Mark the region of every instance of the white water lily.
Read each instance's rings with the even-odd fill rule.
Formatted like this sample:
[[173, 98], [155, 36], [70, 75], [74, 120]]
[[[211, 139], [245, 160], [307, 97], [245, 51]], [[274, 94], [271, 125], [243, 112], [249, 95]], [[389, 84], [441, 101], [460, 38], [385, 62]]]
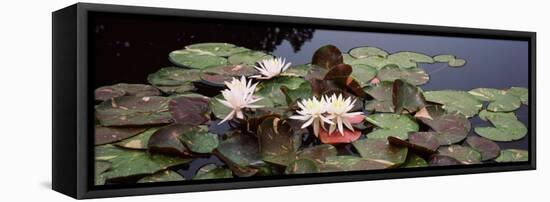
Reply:
[[344, 126], [348, 128], [349, 130], [354, 131], [354, 129], [348, 119], [349, 118], [364, 114], [361, 112], [349, 112], [353, 107], [357, 99], [351, 100], [350, 96], [349, 98], [343, 99], [342, 94], [336, 96], [334, 93], [330, 98], [328, 97], [325, 98], [328, 104], [327, 107], [327, 113], [330, 114], [326, 117], [336, 124], [331, 124], [329, 130], [329, 134], [332, 134], [337, 128], [341, 135], [344, 135]]
[[322, 126], [324, 129], [324, 123], [335, 124], [324, 115], [327, 111], [327, 103], [324, 97], [319, 100], [314, 97], [312, 98], [303, 100], [297, 104], [301, 108], [296, 112], [300, 115], [294, 115], [289, 118], [297, 120], [305, 121], [301, 128], [305, 128], [312, 124], [313, 124], [314, 133], [317, 137]]
[[253, 67], [259, 71], [261, 75], [257, 75], [251, 76], [251, 78], [262, 79], [270, 79], [280, 74], [290, 67], [291, 63], [285, 63], [285, 59], [284, 59], [280, 57], [279, 58], [269, 59], [265, 59], [259, 62], [259, 66], [257, 66]]
[[224, 105], [232, 109], [232, 110], [219, 124], [221, 124], [228, 120], [232, 119], [235, 117], [242, 119], [244, 118], [243, 109], [246, 108], [260, 108], [264, 106], [254, 105], [252, 104], [262, 99], [254, 96], [253, 94], [255, 90], [257, 83], [253, 84], [251, 80], [247, 81], [243, 75], [240, 80], [235, 78], [230, 82], [225, 82], [227, 89], [221, 91], [224, 100], [218, 98], [217, 100]]

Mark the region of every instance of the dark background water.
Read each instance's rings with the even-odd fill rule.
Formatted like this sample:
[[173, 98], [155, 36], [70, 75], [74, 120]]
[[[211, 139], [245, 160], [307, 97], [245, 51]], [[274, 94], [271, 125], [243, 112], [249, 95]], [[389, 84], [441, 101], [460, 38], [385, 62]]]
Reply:
[[[295, 64], [309, 63], [315, 50], [323, 45], [333, 44], [344, 52], [359, 46], [373, 46], [381, 48], [391, 53], [398, 51], [414, 51], [429, 55], [452, 54], [467, 61], [463, 68], [451, 68], [441, 63], [421, 65], [430, 76], [429, 82], [421, 87], [426, 90], [441, 90], [445, 89], [468, 90], [479, 87], [504, 88], [515, 86], [528, 87], [528, 43], [524, 41], [431, 36], [365, 32], [321, 29], [305, 25], [263, 24], [251, 22], [220, 21], [186, 18], [163, 18], [148, 16], [108, 14], [98, 14], [90, 16], [90, 37], [91, 68], [95, 76], [95, 87], [110, 85], [121, 82], [130, 83], [146, 83], [147, 75], [172, 64], [168, 61], [168, 53], [194, 43], [207, 42], [226, 42], [256, 50], [260, 50], [285, 58]], [[528, 137], [518, 141], [498, 144], [503, 148], [511, 148], [528, 149]], [[528, 127], [528, 107], [522, 106], [516, 113], [519, 119]], [[474, 126], [491, 125], [476, 117], [471, 120]], [[220, 162], [216, 159], [198, 159], [198, 161]], [[198, 164], [192, 164], [190, 170], [195, 170]]]

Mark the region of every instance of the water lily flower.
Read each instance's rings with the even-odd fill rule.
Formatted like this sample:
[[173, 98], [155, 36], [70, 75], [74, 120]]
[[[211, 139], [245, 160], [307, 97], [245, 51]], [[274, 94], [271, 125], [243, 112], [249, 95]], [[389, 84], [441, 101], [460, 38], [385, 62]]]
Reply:
[[231, 108], [232, 110], [219, 124], [221, 124], [228, 120], [232, 119], [236, 117], [243, 120], [244, 116], [242, 109], [247, 108], [259, 108], [264, 107], [259, 105], [254, 105], [252, 104], [262, 99], [253, 95], [253, 94], [258, 83], [252, 84], [252, 80], [247, 81], [243, 75], [240, 80], [235, 78], [230, 82], [225, 82], [227, 89], [221, 91], [224, 100], [215, 98], [225, 106]]
[[349, 112], [353, 107], [357, 99], [351, 100], [350, 96], [344, 100], [341, 93], [337, 97], [334, 93], [331, 97], [324, 98], [328, 101], [327, 110], [328, 115], [327, 118], [331, 119], [332, 123], [333, 122], [337, 124], [331, 124], [329, 130], [329, 134], [332, 134], [337, 128], [341, 135], [344, 135], [344, 126], [350, 130], [354, 132], [354, 129], [350, 122], [354, 117], [363, 115], [363, 112]]
[[279, 58], [269, 59], [265, 59], [259, 62], [259, 66], [257, 66], [253, 67], [259, 71], [261, 75], [257, 75], [251, 76], [251, 78], [262, 79], [270, 79], [280, 74], [290, 67], [291, 63], [285, 63], [285, 59], [284, 59], [280, 57]]
[[325, 116], [327, 109], [327, 102], [324, 97], [320, 99], [314, 97], [309, 99], [305, 99], [298, 103], [299, 108], [301, 109], [296, 112], [300, 115], [294, 115], [289, 118], [297, 120], [305, 121], [301, 128], [305, 128], [312, 124], [313, 124], [314, 133], [317, 137], [322, 126], [324, 129], [324, 123], [335, 124]]

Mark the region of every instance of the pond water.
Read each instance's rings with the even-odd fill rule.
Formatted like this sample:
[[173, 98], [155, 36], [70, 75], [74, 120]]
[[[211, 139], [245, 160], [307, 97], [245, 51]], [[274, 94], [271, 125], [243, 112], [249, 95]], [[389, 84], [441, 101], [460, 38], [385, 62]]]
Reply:
[[[168, 53], [174, 50], [180, 49], [189, 44], [204, 42], [226, 42], [256, 50], [260, 50], [285, 58], [294, 64], [309, 63], [315, 50], [326, 44], [333, 44], [344, 52], [359, 46], [374, 46], [390, 52], [405, 51], [421, 52], [428, 55], [451, 54], [466, 60], [466, 65], [460, 68], [450, 68], [445, 63], [421, 64], [430, 76], [429, 83], [419, 86], [425, 90], [441, 90], [445, 89], [468, 90], [479, 87], [498, 88], [508, 88], [512, 86], [528, 87], [528, 43], [523, 41], [427, 36], [315, 29], [306, 27], [289, 27], [282, 25], [272, 26], [257, 24], [237, 24], [229, 22], [222, 24], [208, 21], [146, 18], [137, 16], [128, 17], [105, 14], [92, 17], [92, 34], [91, 53], [93, 57], [91, 66], [95, 76], [95, 87], [110, 85], [117, 83], [147, 83], [147, 75], [171, 64], [168, 59]], [[196, 159], [187, 166], [181, 168], [180, 173], [189, 179], [201, 165], [208, 163], [224, 164], [220, 160], [213, 156]], [[528, 149], [528, 137], [521, 140], [498, 144], [503, 148]], [[528, 107], [523, 105], [515, 114], [528, 127]], [[473, 127], [491, 124], [480, 120], [477, 116], [471, 119]]]

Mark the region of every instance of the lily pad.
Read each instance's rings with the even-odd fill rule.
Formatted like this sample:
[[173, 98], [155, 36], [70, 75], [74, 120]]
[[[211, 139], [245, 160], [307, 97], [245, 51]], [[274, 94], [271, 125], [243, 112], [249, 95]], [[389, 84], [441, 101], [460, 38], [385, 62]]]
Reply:
[[200, 80], [200, 70], [192, 69], [187, 69], [176, 67], [165, 67], [152, 74], [149, 74], [147, 78], [148, 82], [155, 86], [178, 86], [188, 84], [188, 83]]
[[448, 146], [442, 147], [438, 149], [440, 155], [449, 156], [459, 161], [463, 164], [475, 164], [480, 163], [482, 158], [481, 154], [477, 151], [471, 148], [466, 146], [455, 145], [452, 145]]
[[172, 51], [169, 55], [169, 59], [174, 65], [195, 69], [203, 69], [205, 68], [225, 65], [229, 62], [227, 59], [222, 57], [216, 56], [212, 53], [194, 49], [184, 49]]
[[149, 96], [155, 96], [161, 94], [159, 90], [152, 86], [143, 84], [132, 84], [121, 83], [113, 85], [101, 87], [95, 90], [95, 99], [101, 101], [109, 100], [109, 99], [126, 95], [127, 96], [134, 96], [138, 97]]
[[398, 79], [402, 79], [411, 84], [416, 85], [421, 85], [427, 83], [429, 79], [429, 75], [425, 71], [425, 70], [419, 67], [411, 68], [407, 69], [403, 69], [393, 65], [389, 65], [382, 68], [378, 71], [377, 77], [382, 81], [388, 81], [392, 82]]
[[375, 99], [366, 102], [365, 109], [369, 111], [382, 112], [394, 112], [394, 108], [392, 96], [393, 82], [381, 82], [377, 85], [371, 86], [365, 88], [365, 92], [369, 95]]
[[193, 44], [185, 47], [188, 49], [198, 50], [211, 53], [216, 56], [220, 56], [225, 57], [238, 53], [242, 52], [249, 51], [249, 49], [242, 47], [238, 47], [232, 44], [226, 43], [200, 43], [196, 44]]
[[207, 164], [199, 169], [196, 174], [193, 178], [193, 180], [215, 179], [231, 178], [233, 178], [233, 175], [231, 170], [221, 167], [217, 166], [214, 164]]
[[145, 128], [126, 128], [112, 127], [108, 127], [96, 126], [95, 129], [95, 145], [99, 145], [104, 144], [116, 142], [136, 135], [147, 129]]
[[343, 57], [341, 51], [336, 47], [332, 45], [325, 45], [316, 50], [312, 58], [312, 60], [311, 64], [316, 65], [320, 67], [322, 67], [326, 69], [330, 69], [334, 66], [339, 64], [343, 64]]
[[389, 66], [393, 66], [398, 67], [396, 62], [390, 60], [384, 57], [367, 57], [365, 58], [361, 58], [350, 61], [349, 65], [359, 65], [357, 64], [367, 65], [375, 68], [378, 70], [382, 69], [384, 67]]
[[428, 162], [421, 157], [417, 155], [413, 154], [409, 154], [405, 162], [401, 167], [404, 168], [411, 168], [426, 167], [428, 166]]
[[427, 55], [422, 54], [422, 53], [403, 51], [404, 52], [397, 52], [387, 56], [388, 59], [396, 64], [401, 68], [414, 68], [418, 67], [417, 63], [434, 63], [434, 59], [431, 57]]
[[327, 158], [333, 156], [337, 156], [338, 152], [336, 148], [333, 146], [329, 144], [322, 144], [316, 146], [304, 148], [303, 150], [297, 152], [296, 157], [296, 159], [308, 159], [313, 160], [317, 165], [321, 166], [326, 159]]
[[280, 76], [275, 78], [268, 81], [263, 82], [258, 85], [258, 90], [255, 95], [262, 97], [267, 98], [276, 106], [286, 106], [287, 102], [286, 98], [281, 88], [284, 86], [287, 90], [295, 90], [299, 88], [306, 80], [298, 77], [284, 76]]
[[180, 96], [171, 100], [169, 104], [169, 110], [172, 117], [175, 123], [192, 126], [196, 126], [204, 123], [209, 121], [210, 110], [208, 107], [209, 99], [206, 97], [196, 97]]
[[401, 129], [374, 129], [373, 131], [367, 134], [367, 137], [371, 139], [385, 139], [391, 136], [392, 137], [396, 137], [400, 139], [404, 140], [408, 139], [408, 131]]
[[427, 101], [437, 103], [443, 105], [443, 109], [447, 110], [449, 112], [458, 112], [468, 117], [472, 117], [477, 114], [484, 104], [481, 102], [472, 95], [468, 93], [463, 91], [445, 90], [440, 91], [428, 91], [424, 92], [424, 96]]
[[132, 137], [116, 143], [117, 146], [129, 149], [137, 149], [146, 150], [147, 148], [148, 142], [150, 138], [159, 128], [155, 127], [156, 128], [151, 128], [137, 135]]
[[342, 53], [343, 61], [343, 63], [351, 65], [353, 61], [354, 61], [358, 58], [356, 58], [347, 53]]
[[320, 170], [315, 162], [311, 160], [307, 159], [300, 159], [293, 161], [289, 164], [288, 165], [285, 171], [286, 174], [301, 174], [312, 173], [316, 173], [320, 172]]
[[413, 113], [420, 110], [426, 106], [426, 102], [424, 96], [416, 86], [405, 81], [400, 79], [396, 79], [393, 85], [392, 96], [393, 105], [396, 106], [394, 112], [401, 113], [405, 110], [409, 113]]
[[406, 148], [396, 147], [389, 144], [388, 140], [384, 139], [364, 139], [353, 142], [353, 145], [359, 153], [361, 157], [365, 159], [378, 161], [386, 164], [399, 165], [405, 162], [407, 157], [407, 153], [408, 149]]
[[361, 131], [358, 130], [352, 131], [348, 129], [344, 129], [342, 134], [337, 130], [336, 130], [332, 133], [329, 134], [329, 132], [323, 129], [319, 131], [319, 139], [320, 139], [322, 143], [329, 144], [330, 144], [350, 143], [358, 139], [361, 135]]
[[95, 161], [94, 167], [95, 167], [94, 171], [95, 179], [95, 185], [104, 185], [106, 180], [105, 174], [104, 176], [103, 174], [104, 172], [111, 168], [111, 163], [107, 161]]
[[299, 87], [295, 89], [289, 89], [289, 88], [285, 86], [281, 86], [280, 89], [283, 93], [285, 95], [287, 104], [291, 105], [290, 104], [298, 100], [303, 99], [310, 98], [312, 94], [312, 90], [311, 85], [309, 81], [303, 81], [305, 82], [301, 83]]
[[506, 91], [511, 95], [518, 97], [521, 100], [522, 104], [528, 105], [529, 94], [528, 96], [528, 94], [529, 92], [527, 88], [519, 87], [512, 87]]
[[216, 154], [227, 164], [236, 175], [243, 177], [254, 175], [258, 170], [253, 168], [248, 167], [261, 161], [260, 151], [257, 139], [250, 135], [236, 134], [220, 142], [216, 150], [217, 152]]
[[359, 47], [351, 49], [349, 52], [350, 55], [356, 58], [363, 58], [375, 56], [378, 57], [384, 57], [388, 56], [388, 52], [376, 47], [372, 47], [367, 46], [363, 47]]
[[497, 162], [502, 162], [500, 163], [507, 162], [524, 162], [529, 160], [528, 153], [528, 151], [526, 150], [514, 149], [505, 149], [500, 151], [500, 155], [494, 160]]
[[482, 157], [481, 160], [484, 161], [493, 159], [499, 156], [500, 152], [500, 148], [499, 145], [492, 141], [491, 140], [480, 137], [475, 136], [471, 136], [466, 139], [466, 143], [472, 148], [480, 153]]
[[294, 148], [293, 136], [292, 130], [289, 124], [276, 117], [269, 117], [262, 121], [263, 122], [259, 125], [257, 134], [259, 143], [259, 147], [261, 159], [267, 162], [273, 163], [286, 166], [291, 162], [294, 157], [295, 152], [298, 148]]
[[527, 129], [524, 124], [517, 119], [513, 112], [507, 113], [494, 113], [488, 112], [484, 110], [480, 114], [480, 118], [484, 120], [488, 120], [492, 123], [494, 127], [477, 127], [474, 129], [477, 134], [488, 139], [495, 141], [512, 141], [522, 139], [527, 133]]
[[177, 181], [181, 181], [186, 180], [181, 175], [174, 171], [170, 170], [163, 170], [165, 171], [161, 171], [149, 176], [144, 177], [137, 181], [137, 183], [147, 183], [164, 182]]
[[189, 150], [186, 147], [179, 139], [180, 135], [189, 127], [181, 124], [171, 124], [173, 125], [166, 126], [159, 129], [153, 134], [151, 136], [148, 142], [148, 148], [149, 152], [154, 153], [168, 154], [182, 156], [189, 156], [190, 154]]
[[456, 58], [454, 55], [442, 54], [444, 55], [438, 55], [433, 57], [433, 58], [435, 62], [439, 62], [448, 63], [449, 66], [452, 67], [460, 67], [465, 65], [466, 61], [463, 59]]
[[431, 166], [445, 166], [458, 165], [462, 165], [462, 162], [454, 158], [449, 156], [436, 154], [437, 155], [433, 155], [430, 157], [429, 164]]
[[417, 145], [426, 149], [430, 151], [436, 151], [440, 145], [439, 135], [435, 132], [417, 132], [413, 133], [409, 133], [409, 142], [412, 144]]
[[507, 91], [503, 90], [494, 89], [488, 88], [477, 88], [469, 91], [469, 93], [473, 95], [480, 100], [484, 101], [488, 101], [490, 102], [487, 108], [489, 111], [500, 112], [506, 112], [513, 111], [519, 108], [521, 104], [521, 100], [517, 97], [508, 93]]
[[361, 87], [364, 87], [370, 84], [370, 82], [377, 74], [377, 69], [373, 67], [367, 65], [361, 64], [357, 64], [355, 65], [351, 65], [351, 66], [353, 70], [351, 76], [356, 80], [357, 80]]
[[389, 162], [382, 161], [376, 160], [369, 160], [354, 156], [328, 156], [324, 162], [321, 167], [321, 172], [340, 172], [355, 171], [376, 170], [385, 169], [389, 167], [393, 166], [393, 164]]
[[252, 66], [256, 64], [256, 62], [258, 62], [265, 59], [270, 59], [274, 57], [263, 52], [257, 51], [245, 51], [247, 52], [242, 52], [232, 55], [228, 58], [230, 64], [237, 65], [245, 65]]
[[205, 126], [201, 126], [197, 127], [190, 127], [184, 130], [183, 131], [180, 137], [180, 139], [187, 147], [189, 149], [193, 152], [198, 153], [212, 153], [213, 150], [216, 149], [219, 144], [218, 135], [208, 132], [208, 128]]
[[308, 73], [312, 66], [311, 64], [302, 64], [300, 65], [290, 66], [287, 70], [280, 74], [283, 76], [292, 76], [305, 77]]
[[383, 129], [402, 130], [400, 131], [414, 132], [420, 130], [418, 125], [411, 116], [407, 115], [403, 115], [390, 113], [379, 113], [377, 114], [373, 114], [366, 116], [366, 120], [376, 126]]
[[137, 97], [133, 96], [123, 96], [121, 97], [117, 97], [103, 102], [95, 107], [96, 111], [95, 114], [101, 125], [106, 126], [129, 126], [152, 125], [164, 124], [172, 122], [172, 118], [168, 110], [168, 106], [169, 98], [156, 96]]
[[200, 77], [203, 81], [209, 85], [220, 87], [225, 87], [225, 82], [229, 82], [235, 77], [239, 78], [243, 76], [247, 77], [255, 74], [258, 72], [253, 67], [245, 65], [223, 65], [225, 66], [212, 67], [204, 69], [200, 72]]
[[157, 154], [149, 155], [146, 151], [125, 149], [117, 147], [108, 144], [95, 147], [95, 160], [107, 161], [111, 163], [111, 168], [102, 174], [108, 179], [145, 175], [150, 175], [173, 166], [184, 164], [191, 160], [178, 157], [173, 157], [162, 155], [155, 155]]
[[457, 113], [449, 113], [440, 106], [433, 105], [426, 108], [431, 118], [421, 117], [417, 118], [424, 123], [429, 126], [438, 133], [439, 145], [448, 145], [456, 143], [461, 141], [465, 139], [471, 129], [471, 124], [469, 120], [464, 115]]

